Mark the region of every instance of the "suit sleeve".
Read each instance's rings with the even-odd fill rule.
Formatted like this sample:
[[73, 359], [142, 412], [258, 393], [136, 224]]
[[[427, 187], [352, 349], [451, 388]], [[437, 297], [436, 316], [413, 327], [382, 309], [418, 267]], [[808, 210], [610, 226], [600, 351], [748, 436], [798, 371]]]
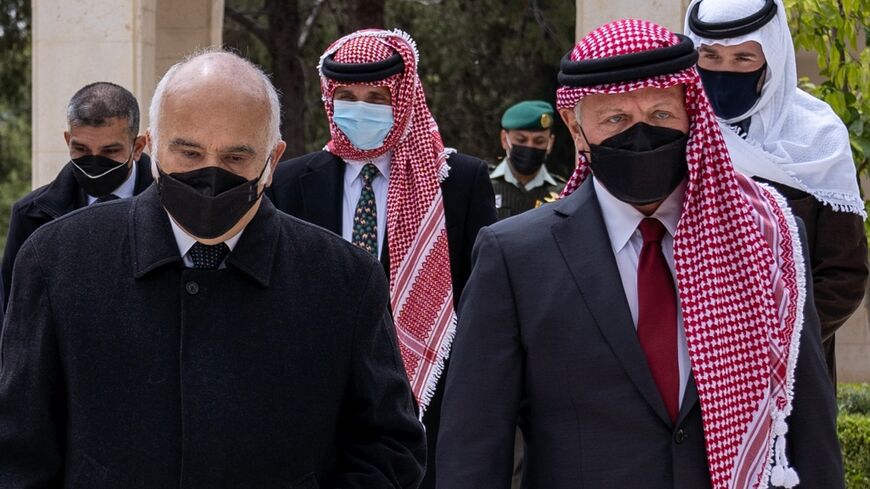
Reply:
[[438, 468], [437, 489], [443, 489], [508, 489], [511, 485], [515, 433], [523, 383], [524, 356], [520, 341], [512, 289], [503, 255], [496, 237], [489, 228], [483, 228], [473, 252], [474, 267], [460, 305], [459, 323], [446, 384], [436, 461]]
[[11, 287], [13, 267], [16, 257], [23, 243], [27, 239], [27, 234], [22, 225], [19, 206], [16, 203], [13, 207], [10, 219], [10, 223], [4, 252], [2, 262], [2, 284], [0, 284], [3, 294], [3, 305], [8, 308]]
[[863, 220], [860, 216], [847, 212], [838, 212], [826, 205], [820, 205], [817, 216], [815, 247], [812, 258], [814, 298], [821, 322], [822, 340], [825, 341], [832, 337], [859, 306], [865, 294], [868, 273], [867, 260], [867, 239], [864, 232]]
[[[462, 246], [462, 257], [464, 262], [461, 268], [466, 274], [472, 269], [471, 258], [475, 241], [481, 228], [491, 225], [497, 221], [494, 192], [487, 170], [486, 164], [480, 160], [474, 159], [478, 164], [475, 171], [468, 204], [467, 217], [464, 232], [465, 240]], [[460, 299], [463, 288], [457, 292], [456, 300]], [[467, 280], [461, 280], [459, 284], [464, 284]]]
[[335, 486], [342, 489], [405, 488], [415, 489], [423, 478], [426, 456], [426, 445], [423, 427], [417, 418], [410, 387], [398, 349], [395, 330], [388, 307], [388, 293], [384, 274], [379, 263], [372, 261], [368, 284], [363, 295], [355, 333], [351, 376], [345, 411], [342, 422], [343, 442], [341, 447], [339, 472]]
[[57, 342], [51, 318], [51, 305], [40, 267], [35, 243], [30, 239], [22, 248], [17, 260], [14, 289], [0, 338], [0, 487], [14, 489], [61, 488], [64, 462], [65, 396]]
[[[821, 347], [820, 327], [813, 299], [812, 278], [807, 264], [807, 297], [804, 313], [804, 320], [795, 374], [793, 410], [788, 419], [789, 430], [787, 437], [789, 460], [800, 478], [800, 487], [820, 487], [835, 489], [844, 487], [843, 465], [836, 427], [837, 409], [833, 387], [829, 379]], [[801, 235], [804, 251], [807, 247], [803, 227], [801, 223]], [[805, 263], [809, 264], [809, 257], [805, 250]]]

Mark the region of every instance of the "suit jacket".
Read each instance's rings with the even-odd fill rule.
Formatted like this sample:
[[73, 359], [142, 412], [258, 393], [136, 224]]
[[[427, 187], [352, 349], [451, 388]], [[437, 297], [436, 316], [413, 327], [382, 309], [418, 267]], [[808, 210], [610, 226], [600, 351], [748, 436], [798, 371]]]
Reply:
[[[3, 305], [8, 304], [14, 262], [19, 251], [24, 242], [37, 228], [74, 210], [87, 206], [87, 196], [74, 177], [72, 164], [67, 163], [52, 182], [30, 192], [13, 205], [6, 244], [2, 262], [2, 282], [0, 286], [3, 290]], [[137, 195], [150, 186], [153, 180], [151, 172], [151, 161], [147, 154], [142, 154], [136, 165], [134, 195]]]
[[[445, 213], [455, 304], [458, 302], [471, 270], [471, 252], [479, 229], [496, 221], [493, 190], [488, 176], [486, 164], [481, 160], [456, 152], [449, 157], [450, 172], [448, 178], [441, 183]], [[326, 151], [319, 151], [281, 162], [276, 170], [272, 186], [266, 191], [277, 208], [289, 214], [327, 229], [337, 234], [342, 235], [342, 202], [344, 186], [344, 170], [346, 163], [340, 158]], [[389, 270], [389, 255], [385, 238], [382, 259], [387, 275]]]
[[[670, 421], [640, 346], [603, 219], [590, 179], [568, 198], [482, 229], [474, 254], [474, 268], [461, 303], [459, 325], [447, 381], [437, 457], [439, 489], [510, 488], [515, 425], [519, 423], [526, 442], [524, 487], [555, 489], [606, 489], [641, 486], [647, 489], [702, 489], [710, 486], [699, 400], [694, 381], [689, 381], [676, 425]], [[805, 487], [843, 488], [842, 464], [835, 428], [836, 405], [821, 355], [818, 321], [812, 301], [808, 301], [796, 372], [794, 408], [789, 420], [790, 459]]]
[[823, 348], [830, 378], [836, 388], [835, 333], [859, 307], [865, 295], [868, 276], [867, 251], [867, 241], [861, 216], [848, 212], [837, 211], [805, 192], [774, 182], [758, 179], [772, 186], [787, 198], [792, 211], [803, 221], [806, 228], [814, 290], [813, 297], [820, 319]]
[[424, 471], [425, 441], [421, 424], [417, 421], [387, 305], [389, 292], [377, 261], [328, 232], [280, 213], [265, 199], [221, 270], [185, 269], [165, 211], [153, 186], [140, 196], [79, 210], [42, 227], [21, 248], [0, 351], [0, 488], [289, 488], [415, 488]]
[[[484, 161], [462, 154], [454, 153], [449, 157], [450, 173], [441, 184], [449, 246], [450, 263], [455, 305], [457, 305], [471, 270], [471, 253], [479, 229], [497, 221], [493, 190]], [[268, 194], [278, 209], [342, 235], [342, 205], [345, 161], [325, 150], [292, 159], [279, 164]], [[434, 489], [436, 470], [434, 460], [446, 369], [437, 385], [423, 420], [426, 427], [429, 458], [426, 476], [419, 489]], [[381, 257], [385, 273], [389, 277], [389, 253], [386, 239]]]

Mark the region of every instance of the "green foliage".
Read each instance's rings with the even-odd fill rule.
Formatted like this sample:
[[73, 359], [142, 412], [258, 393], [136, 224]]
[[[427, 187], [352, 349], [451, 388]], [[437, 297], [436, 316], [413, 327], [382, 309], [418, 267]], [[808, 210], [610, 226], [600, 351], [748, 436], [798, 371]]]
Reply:
[[841, 414], [838, 419], [837, 427], [844, 460], [846, 485], [847, 489], [870, 489], [870, 417], [856, 414]]
[[846, 485], [847, 489], [870, 489], [870, 383], [856, 383], [852, 384], [840, 383], [837, 389], [837, 401], [840, 414], [837, 423], [838, 434], [843, 454], [845, 469]]
[[[405, 30], [416, 40], [420, 55], [420, 73], [430, 106], [446, 145], [496, 163], [504, 153], [500, 145], [500, 117], [506, 108], [519, 100], [534, 98], [555, 102], [556, 77], [560, 58], [574, 45], [575, 3], [558, 0], [525, 0], [521, 2], [508, 2], [504, 0], [478, 0], [471, 2], [460, 0], [386, 0], [384, 13], [386, 29], [399, 28]], [[299, 136], [305, 140], [305, 151], [321, 149], [330, 136], [320, 96], [319, 81], [315, 68], [322, 52], [330, 43], [350, 30], [348, 11], [343, 2], [324, 2], [298, 55], [304, 69], [305, 93], [301, 99], [282, 99], [284, 117], [304, 118], [304, 129]], [[224, 43], [238, 50], [274, 73], [273, 54], [235, 22], [225, 22]], [[547, 166], [564, 175], [569, 174], [574, 164], [573, 142], [562, 124], [556, 124], [556, 145]], [[226, 6], [251, 13], [263, 11], [264, 0], [226, 0]], [[307, 18], [318, 2], [314, 0], [298, 0], [300, 18]]]
[[[575, 1], [547, 0], [515, 2], [484, 0], [475, 1], [449, 0], [429, 4], [405, 0], [388, 0], [386, 4], [387, 24], [407, 31], [416, 39], [420, 53], [420, 73], [433, 114], [437, 121], [445, 144], [495, 163], [504, 153], [500, 144], [500, 118], [506, 108], [523, 99], [541, 99], [554, 103], [559, 61], [574, 44]], [[573, 169], [575, 157], [573, 143], [562, 123], [556, 125], [557, 145], [547, 166], [566, 176]]]
[[812, 94], [828, 103], [848, 127], [855, 163], [860, 175], [870, 175], [870, 68], [870, 47], [866, 46], [870, 34], [870, 0], [784, 0], [790, 15], [790, 25], [796, 47], [815, 52], [817, 56], [817, 63], [824, 81], [818, 85], [802, 79], [802, 87]]
[[30, 141], [31, 137], [31, 85], [30, 0], [5, 0], [0, 10], [0, 249], [5, 246], [6, 233], [11, 207], [14, 202], [30, 189], [31, 149]]
[[841, 413], [853, 414], [870, 416], [870, 383], [842, 383], [838, 385], [837, 396], [838, 406]]

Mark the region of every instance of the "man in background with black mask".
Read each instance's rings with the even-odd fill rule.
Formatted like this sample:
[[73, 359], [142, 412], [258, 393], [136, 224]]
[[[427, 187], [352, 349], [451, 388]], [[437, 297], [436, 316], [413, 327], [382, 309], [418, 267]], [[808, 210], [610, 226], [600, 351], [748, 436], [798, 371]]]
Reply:
[[830, 378], [836, 388], [835, 333], [859, 306], [864, 297], [868, 275], [866, 238], [864, 230], [865, 208], [859, 188], [847, 128], [827, 103], [798, 88], [794, 48], [782, 0], [695, 0], [690, 4], [686, 17], [686, 33], [694, 42], [699, 51], [698, 71], [723, 132], [735, 170], [771, 186], [787, 198], [794, 213], [802, 219], [807, 229], [810, 263], [813, 274], [813, 297], [820, 318], [823, 347]]
[[642, 19], [609, 22], [582, 38], [561, 63], [557, 105], [579, 151], [576, 170], [559, 201], [482, 229], [475, 246], [473, 271], [460, 304], [460, 321], [446, 386], [436, 462], [439, 466], [438, 489], [510, 488], [514, 429], [519, 424], [526, 442], [523, 487], [553, 489], [642, 487], [646, 489], [796, 487], [843, 488], [843, 468], [836, 433], [836, 406], [822, 360], [817, 315], [807, 292], [801, 229], [784, 201], [735, 171], [694, 67], [698, 55], [689, 39]]
[[136, 198], [120, 200], [67, 216], [41, 228], [21, 247], [0, 350], [0, 487], [212, 488], [275, 487], [410, 488], [422, 478], [426, 443], [399, 355], [390, 315], [384, 274], [376, 258], [330, 233], [279, 212], [262, 194], [286, 145], [279, 137], [279, 98], [267, 76], [249, 62], [233, 54], [213, 50], [173, 65], [158, 85], [151, 105], [149, 134], [157, 183]]
[[145, 147], [145, 137], [139, 135], [139, 107], [136, 98], [126, 89], [113, 83], [99, 82], [87, 85], [76, 92], [68, 103], [67, 114], [68, 129], [63, 134], [69, 150], [70, 160], [64, 165], [54, 181], [33, 191], [14, 204], [2, 264], [3, 305], [8, 303], [11, 286], [12, 272], [17, 253], [24, 242], [37, 228], [72, 211], [98, 202], [131, 197], [140, 193], [152, 183], [149, 158], [143, 151]]
[[550, 103], [538, 100], [529, 100], [520, 102], [508, 108], [502, 116], [501, 144], [507, 155], [490, 175], [495, 195], [495, 202], [499, 220], [516, 215], [556, 199], [564, 186], [564, 182], [558, 182], [555, 177], [548, 172], [545, 162], [552, 149], [555, 137], [552, 131], [554, 111]]

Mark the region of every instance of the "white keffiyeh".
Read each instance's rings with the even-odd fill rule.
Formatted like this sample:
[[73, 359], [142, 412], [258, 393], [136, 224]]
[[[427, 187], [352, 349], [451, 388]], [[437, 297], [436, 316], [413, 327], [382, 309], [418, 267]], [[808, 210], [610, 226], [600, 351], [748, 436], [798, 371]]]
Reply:
[[[782, 0], [774, 0], [777, 8], [776, 16], [756, 32], [728, 39], [710, 39], [701, 37], [690, 30], [686, 15], [685, 32], [697, 46], [717, 44], [731, 46], [754, 40], [761, 45], [767, 62], [765, 80], [759, 100], [747, 113], [733, 119], [719, 120], [735, 169], [749, 176], [759, 177], [807, 192], [820, 201], [831, 206], [834, 210], [854, 213], [866, 218], [863, 201], [859, 191], [847, 128], [828, 105], [798, 88], [794, 48]], [[735, 20], [748, 16], [762, 8], [765, 0], [691, 0], [687, 13], [700, 1], [698, 17], [701, 21], [715, 23]], [[736, 133], [730, 124], [743, 120], [751, 116], [751, 123], [745, 139]]]

